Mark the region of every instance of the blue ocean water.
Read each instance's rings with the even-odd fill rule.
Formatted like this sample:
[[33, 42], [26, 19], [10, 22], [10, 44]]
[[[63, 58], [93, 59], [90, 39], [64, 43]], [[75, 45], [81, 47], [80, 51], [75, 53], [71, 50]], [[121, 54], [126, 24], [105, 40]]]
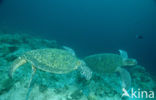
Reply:
[[[79, 56], [83, 57], [91, 54], [107, 52], [118, 53], [118, 49], [122, 49], [127, 51], [130, 57], [137, 59], [139, 64], [144, 66], [151, 74], [155, 75], [156, 65], [156, 32], [156, 0], [0, 0], [0, 30], [6, 33], [11, 33], [22, 32], [43, 37], [48, 39], [52, 39], [56, 40], [60, 43], [72, 47], [76, 51]], [[136, 38], [136, 35], [140, 35], [144, 37], [141, 39]]]

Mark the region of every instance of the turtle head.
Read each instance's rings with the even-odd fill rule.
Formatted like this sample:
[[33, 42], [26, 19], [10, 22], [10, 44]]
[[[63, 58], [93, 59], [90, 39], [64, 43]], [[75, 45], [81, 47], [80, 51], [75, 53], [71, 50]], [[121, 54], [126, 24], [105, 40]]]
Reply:
[[123, 66], [133, 66], [137, 64], [137, 60], [136, 59], [128, 58], [128, 56], [127, 52], [123, 50], [119, 50], [120, 54], [121, 58], [122, 56], [123, 62]]
[[128, 58], [123, 60], [123, 65], [126, 66], [132, 66], [137, 65], [137, 60], [136, 59]]
[[90, 80], [92, 76], [92, 71], [91, 70], [82, 59], [81, 61], [80, 59], [79, 64], [80, 62], [78, 69], [80, 72], [80, 74], [86, 78], [86, 80]]

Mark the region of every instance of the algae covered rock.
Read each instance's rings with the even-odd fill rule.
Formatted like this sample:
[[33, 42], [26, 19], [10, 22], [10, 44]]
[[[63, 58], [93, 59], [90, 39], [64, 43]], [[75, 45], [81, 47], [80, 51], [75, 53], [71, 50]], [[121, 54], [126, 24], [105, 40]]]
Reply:
[[15, 82], [16, 81], [8, 77], [8, 75], [6, 71], [0, 71], [1, 75], [0, 76], [0, 95], [4, 94], [2, 93], [7, 93], [13, 86]]
[[153, 90], [156, 86], [156, 82], [153, 80], [151, 74], [150, 76], [150, 72], [149, 74], [144, 67], [140, 65], [138, 65], [136, 66], [130, 70], [133, 80], [133, 84], [132, 85], [137, 88], [141, 88], [143, 90]]

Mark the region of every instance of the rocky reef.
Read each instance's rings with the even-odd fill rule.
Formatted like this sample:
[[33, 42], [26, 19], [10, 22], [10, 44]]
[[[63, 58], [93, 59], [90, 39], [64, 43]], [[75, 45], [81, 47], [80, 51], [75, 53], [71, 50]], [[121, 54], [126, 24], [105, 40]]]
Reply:
[[[88, 81], [83, 77], [82, 77], [78, 71], [74, 71], [70, 73], [66, 74], [54, 74], [46, 72], [39, 70], [38, 69], [33, 79], [33, 80], [30, 90], [29, 88], [30, 92], [29, 100], [135, 100], [135, 98], [123, 98], [122, 96], [121, 81], [119, 76], [117, 73], [107, 74], [108, 73], [100, 75], [99, 73], [93, 72], [93, 77]], [[32, 36], [25, 34], [4, 34], [0, 33], [0, 100], [25, 100], [28, 88], [28, 84], [30, 79], [31, 71], [31, 66], [28, 64], [26, 64], [21, 67], [14, 73], [14, 77], [10, 78], [8, 75], [10, 67], [10, 64], [20, 55], [25, 52], [33, 49], [46, 48], [59, 48], [63, 47], [54, 40], [48, 40], [37, 37]], [[155, 82], [151, 77], [150, 75], [143, 66], [139, 65], [128, 68], [128, 70], [132, 77], [132, 86], [135, 90], [139, 89], [144, 91], [156, 91], [156, 86]], [[141, 98], [138, 100], [149, 100], [146, 98]]]

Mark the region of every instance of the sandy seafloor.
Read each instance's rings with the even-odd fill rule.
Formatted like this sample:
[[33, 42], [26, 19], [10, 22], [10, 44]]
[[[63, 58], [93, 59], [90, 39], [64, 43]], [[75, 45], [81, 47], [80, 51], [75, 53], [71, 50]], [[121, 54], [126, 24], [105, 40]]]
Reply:
[[[122, 95], [121, 82], [119, 75], [117, 73], [105, 74], [102, 75], [95, 72], [93, 72], [93, 76], [90, 81], [85, 80], [85, 78], [80, 75], [78, 71], [74, 71], [70, 73], [66, 74], [54, 74], [37, 70], [37, 71], [33, 79], [32, 85], [31, 86], [29, 100], [149, 100], [144, 98], [137, 99], [133, 98], [122, 98], [121, 95]], [[61, 48], [62, 45], [58, 44], [55, 40], [48, 40], [24, 34], [4, 34], [0, 33], [0, 100], [25, 100], [28, 88], [28, 84], [30, 79], [31, 71], [31, 66], [30, 64], [26, 64], [17, 69], [18, 70], [14, 73], [14, 77], [11, 79], [8, 75], [11, 63], [19, 56], [23, 53], [30, 50], [34, 49], [43, 48]], [[156, 85], [154, 79], [152, 79], [152, 77], [146, 70], [143, 66], [139, 65], [135, 66], [126, 68], [130, 72], [132, 79], [132, 88], [137, 89], [149, 91], [156, 91]], [[156, 100], [156, 99], [148, 99], [151, 100]]]

